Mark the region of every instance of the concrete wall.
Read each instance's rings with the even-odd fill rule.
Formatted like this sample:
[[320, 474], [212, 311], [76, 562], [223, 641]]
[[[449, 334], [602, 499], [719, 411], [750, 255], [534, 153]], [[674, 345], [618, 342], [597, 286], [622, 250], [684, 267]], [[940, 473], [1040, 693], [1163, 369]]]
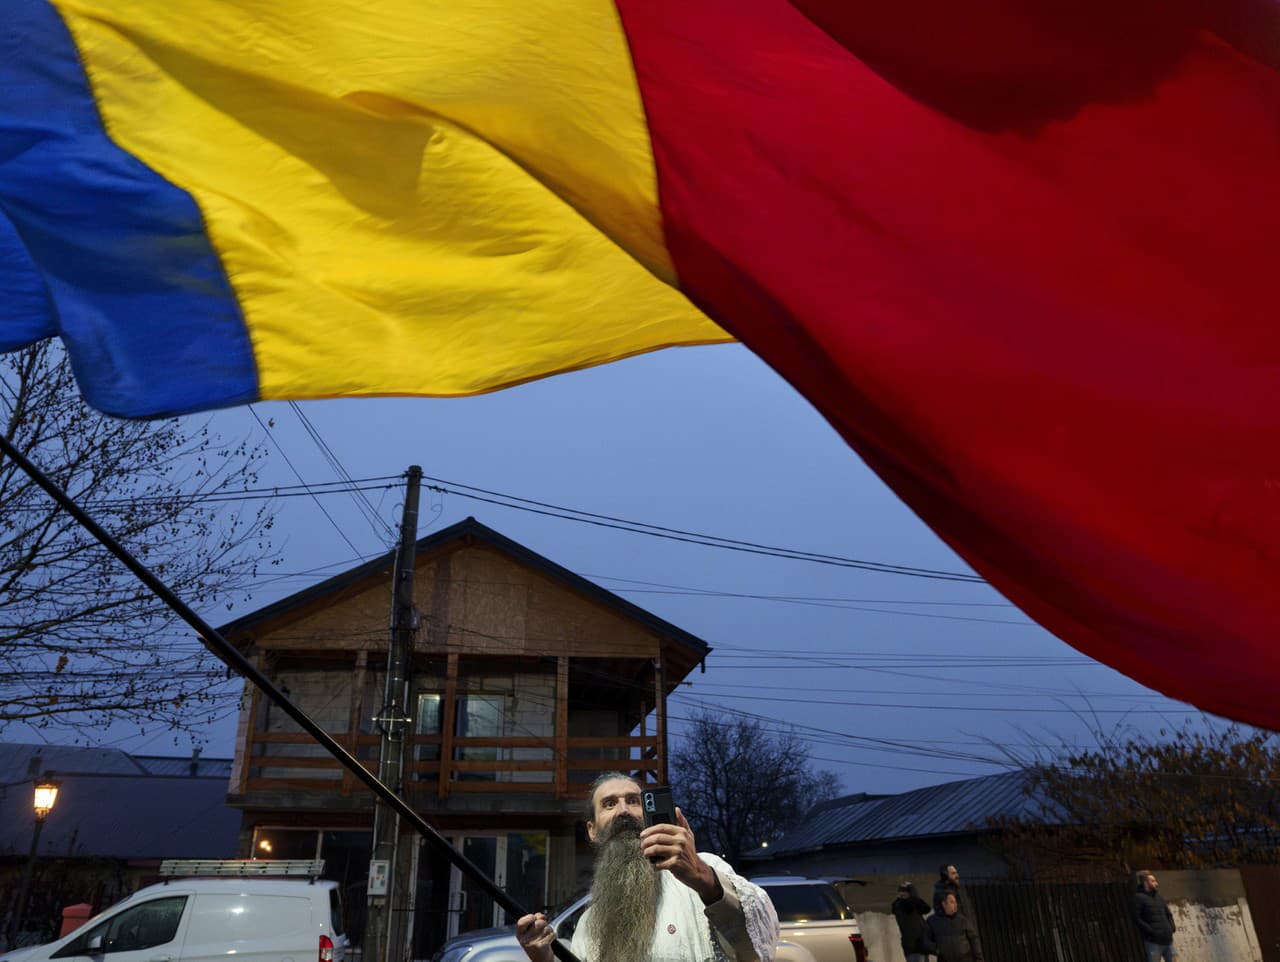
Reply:
[[933, 882], [937, 876], [936, 865], [931, 875], [882, 875], [866, 874], [858, 875], [866, 884], [841, 884], [837, 886], [847, 903], [854, 911], [868, 949], [869, 958], [875, 962], [905, 962], [900, 943], [900, 934], [896, 922], [889, 909], [897, 893], [897, 886], [903, 881], [912, 881], [916, 885], [918, 894], [927, 902], [931, 901]]
[[1175, 944], [1180, 962], [1262, 962], [1262, 957], [1240, 873], [1235, 870], [1213, 870], [1209, 871], [1157, 871], [1161, 893], [1169, 903], [1176, 925]]

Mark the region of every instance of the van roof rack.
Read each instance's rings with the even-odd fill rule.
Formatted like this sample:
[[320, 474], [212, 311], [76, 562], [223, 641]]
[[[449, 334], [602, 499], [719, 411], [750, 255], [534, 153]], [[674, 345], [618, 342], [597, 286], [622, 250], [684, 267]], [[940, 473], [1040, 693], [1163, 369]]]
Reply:
[[324, 859], [285, 859], [273, 860], [251, 859], [167, 859], [160, 862], [159, 875], [166, 878], [183, 877], [308, 877], [313, 881], [324, 873]]

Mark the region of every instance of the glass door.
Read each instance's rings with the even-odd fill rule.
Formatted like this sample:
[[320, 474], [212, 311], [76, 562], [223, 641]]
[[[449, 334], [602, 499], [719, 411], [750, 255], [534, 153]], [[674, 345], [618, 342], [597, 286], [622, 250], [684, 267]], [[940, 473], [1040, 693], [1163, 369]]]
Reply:
[[[530, 832], [509, 832], [459, 833], [446, 836], [452, 844], [522, 905], [534, 910], [543, 909], [546, 903], [547, 858], [547, 833], [540, 831]], [[469, 930], [514, 923], [502, 909], [470, 877], [465, 877], [457, 867], [448, 864], [448, 898], [440, 901], [427, 897], [424, 890], [439, 889], [444, 873], [443, 860], [423, 844], [418, 872], [419, 895], [416, 912], [416, 925], [427, 940], [450, 938]], [[433, 916], [437, 921], [433, 922], [426, 916]]]
[[[545, 909], [547, 900], [547, 832], [508, 832], [504, 839], [505, 855], [504, 890], [521, 905], [533, 911]], [[499, 911], [497, 924], [514, 924], [516, 920]]]
[[[455, 882], [454, 910], [452, 914], [453, 931], [451, 935], [477, 928], [485, 928], [500, 924], [495, 918], [495, 904], [472, 878], [464, 875], [455, 867], [453, 871]], [[505, 838], [495, 835], [467, 835], [454, 843], [464, 855], [500, 887], [505, 887], [505, 850]]]
[[453, 912], [452, 875], [452, 864], [424, 840], [420, 844], [416, 866], [412, 929], [414, 936], [414, 959], [429, 959], [450, 936], [450, 929], [455, 917]]

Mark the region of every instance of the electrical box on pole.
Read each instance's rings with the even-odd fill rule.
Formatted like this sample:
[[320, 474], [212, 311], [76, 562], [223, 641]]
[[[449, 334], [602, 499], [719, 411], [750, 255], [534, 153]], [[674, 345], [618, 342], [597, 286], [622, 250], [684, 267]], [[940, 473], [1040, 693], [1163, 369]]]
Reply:
[[[379, 761], [379, 780], [401, 795], [405, 731], [410, 723], [411, 659], [418, 624], [413, 591], [419, 498], [422, 469], [417, 465], [409, 467], [399, 543], [393, 568], [393, 593], [389, 644], [383, 704], [375, 721], [381, 734]], [[403, 924], [405, 913], [393, 911], [397, 896], [397, 843], [399, 835], [399, 817], [386, 805], [379, 803], [375, 811], [366, 932], [363, 956], [369, 962], [391, 962], [393, 948], [404, 943]]]

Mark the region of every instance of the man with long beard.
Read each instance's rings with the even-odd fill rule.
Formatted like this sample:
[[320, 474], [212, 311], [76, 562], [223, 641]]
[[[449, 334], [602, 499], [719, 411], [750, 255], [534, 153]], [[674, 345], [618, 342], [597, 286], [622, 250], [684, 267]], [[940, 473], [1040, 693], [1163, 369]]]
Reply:
[[[677, 824], [658, 824], [643, 829], [640, 786], [631, 776], [614, 771], [597, 778], [588, 797], [587, 832], [596, 851], [591, 906], [584, 915], [574, 936], [574, 953], [586, 962], [772, 962], [778, 937], [778, 919], [767, 893], [734, 873], [727, 863], [713, 855], [697, 852], [694, 837], [680, 809], [676, 809]], [[556, 936], [543, 914], [523, 916], [517, 923], [517, 938], [532, 962], [552, 962], [551, 944]]]

